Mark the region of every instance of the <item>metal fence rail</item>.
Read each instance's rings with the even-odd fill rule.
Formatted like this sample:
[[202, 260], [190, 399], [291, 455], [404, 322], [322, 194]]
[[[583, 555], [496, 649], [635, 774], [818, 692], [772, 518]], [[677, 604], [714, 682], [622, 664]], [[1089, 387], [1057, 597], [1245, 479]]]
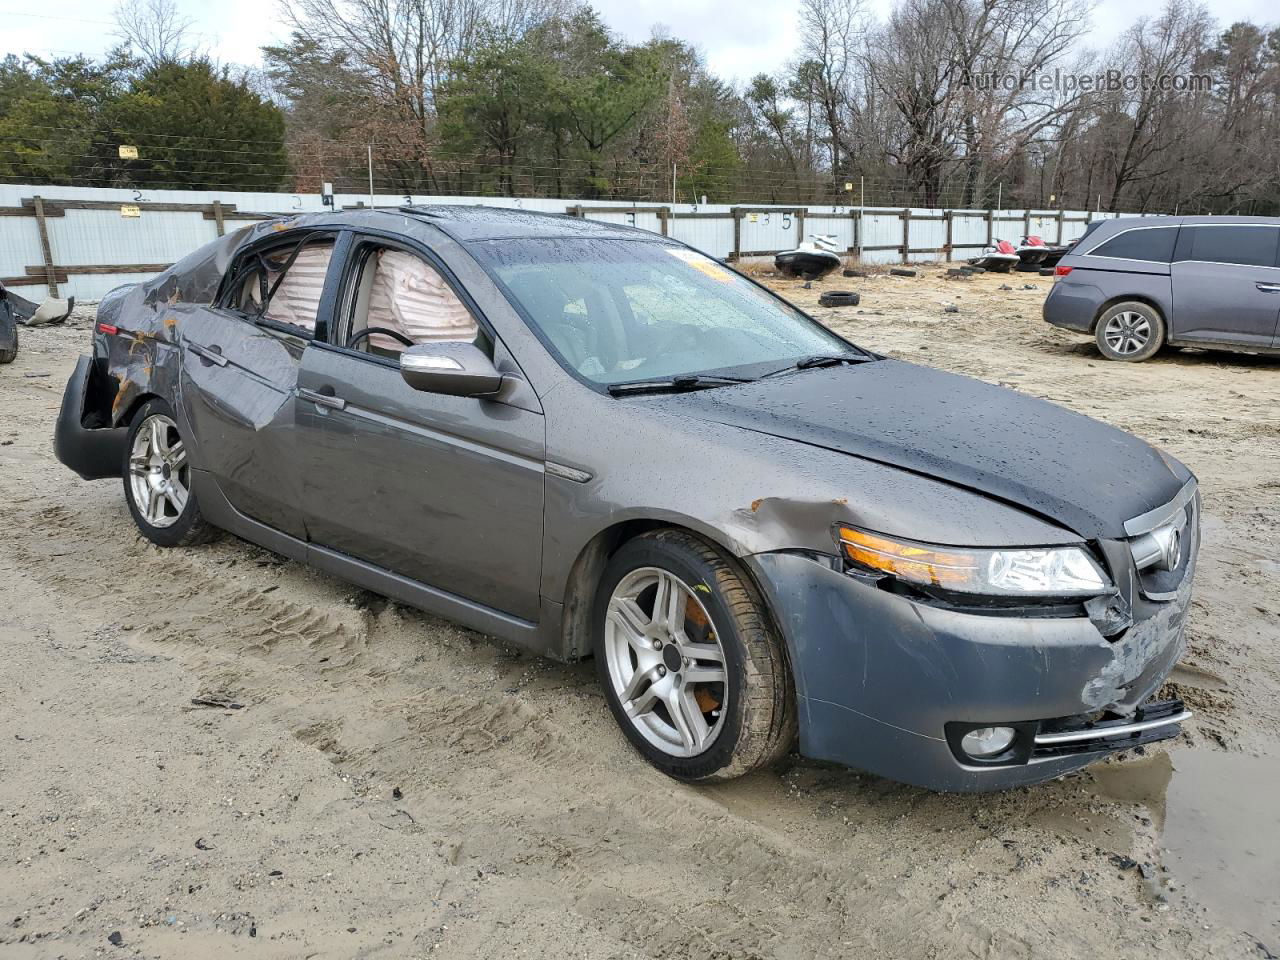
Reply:
[[[219, 236], [258, 220], [326, 209], [318, 195], [189, 191], [146, 191], [0, 184], [0, 281], [9, 286], [44, 287], [49, 295], [95, 300], [117, 285], [148, 279], [190, 251]], [[849, 255], [871, 263], [926, 261], [970, 256], [997, 238], [1014, 240], [1025, 234], [1037, 234], [1054, 243], [1076, 239], [1090, 220], [1109, 218], [1115, 214], [1060, 210], [981, 210], [820, 206], [638, 205], [622, 202], [518, 198], [337, 195], [333, 200], [338, 208], [374, 206], [395, 208], [406, 203], [480, 204], [568, 214], [613, 223], [628, 224], [678, 239], [720, 259], [736, 259], [771, 255], [797, 246], [807, 235], [830, 234]], [[43, 292], [36, 288], [27, 298], [36, 300]]]

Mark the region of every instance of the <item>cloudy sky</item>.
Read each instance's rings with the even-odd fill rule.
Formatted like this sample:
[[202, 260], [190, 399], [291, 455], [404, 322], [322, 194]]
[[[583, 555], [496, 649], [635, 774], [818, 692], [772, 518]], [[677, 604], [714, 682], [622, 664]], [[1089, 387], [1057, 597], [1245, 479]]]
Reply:
[[[633, 41], [648, 38], [655, 23], [664, 25], [672, 35], [694, 42], [704, 51], [713, 70], [725, 77], [743, 80], [759, 72], [773, 72], [790, 56], [795, 44], [794, 3], [779, 1], [730, 4], [729, 0], [596, 0], [594, 5], [613, 29]], [[111, 45], [111, 4], [98, 0], [58, 0], [43, 9], [14, 0], [0, 0], [0, 53], [28, 51], [48, 56], [82, 52], [97, 56]], [[179, 0], [179, 5], [195, 23], [204, 45], [221, 61], [251, 64], [259, 61], [258, 47], [281, 39], [286, 34], [274, 11], [274, 0], [220, 0], [215, 5], [202, 0]], [[1143, 13], [1154, 12], [1156, 5], [1134, 3], [1129, 0], [1103, 0], [1096, 7], [1090, 41], [1102, 47]], [[1213, 10], [1221, 23], [1246, 17], [1260, 23], [1276, 18], [1272, 0], [1215, 0]], [[892, 7], [892, 0], [868, 0], [881, 17]]]

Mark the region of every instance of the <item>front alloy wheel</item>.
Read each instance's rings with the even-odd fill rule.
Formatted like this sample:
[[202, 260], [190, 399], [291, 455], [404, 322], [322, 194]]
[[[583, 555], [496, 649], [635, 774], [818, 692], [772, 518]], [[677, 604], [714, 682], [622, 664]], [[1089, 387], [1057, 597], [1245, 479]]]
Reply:
[[631, 744], [661, 771], [682, 780], [703, 782], [733, 778], [774, 762], [790, 749], [796, 734], [795, 695], [783, 644], [755, 587], [736, 563], [705, 541], [685, 531], [666, 528], [629, 540], [610, 558], [597, 591], [594, 647], [598, 673], [611, 711]]
[[705, 607], [681, 578], [657, 567], [641, 567], [627, 574], [614, 590], [606, 611], [605, 650], [612, 687], [636, 730], [654, 747], [673, 757], [693, 757], [703, 752], [718, 736], [724, 724], [726, 701], [725, 655]]

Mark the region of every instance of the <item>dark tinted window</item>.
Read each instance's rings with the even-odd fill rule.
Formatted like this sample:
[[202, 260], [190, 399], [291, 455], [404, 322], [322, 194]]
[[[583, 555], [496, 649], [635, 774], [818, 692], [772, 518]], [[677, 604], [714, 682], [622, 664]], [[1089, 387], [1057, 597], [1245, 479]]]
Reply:
[[1091, 255], [1159, 262], [1169, 262], [1172, 258], [1177, 231], [1177, 227], [1164, 227], [1160, 228], [1139, 228], [1127, 230], [1104, 242], [1097, 248], [1090, 251]]
[[1191, 234], [1189, 241], [1180, 245], [1179, 258], [1200, 261], [1260, 266], [1275, 266], [1280, 230], [1271, 227], [1234, 225], [1212, 226], [1183, 227], [1183, 231]]

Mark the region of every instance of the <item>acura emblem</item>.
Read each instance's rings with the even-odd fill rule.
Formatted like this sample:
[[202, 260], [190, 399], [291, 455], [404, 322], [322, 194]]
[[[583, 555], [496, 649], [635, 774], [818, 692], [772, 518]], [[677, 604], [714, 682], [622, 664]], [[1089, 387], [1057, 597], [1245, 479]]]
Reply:
[[1179, 567], [1181, 560], [1180, 540], [1181, 536], [1179, 530], [1174, 529], [1168, 538], [1162, 564], [1168, 571], [1174, 571]]

